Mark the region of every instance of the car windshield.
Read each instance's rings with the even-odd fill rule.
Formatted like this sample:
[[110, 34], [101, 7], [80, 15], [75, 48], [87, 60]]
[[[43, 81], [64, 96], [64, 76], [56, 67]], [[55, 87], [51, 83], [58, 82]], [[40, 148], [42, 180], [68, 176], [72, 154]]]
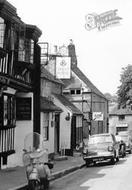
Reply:
[[101, 143], [112, 142], [112, 138], [109, 134], [109, 137], [108, 135], [106, 136], [100, 136], [90, 137], [88, 144], [94, 144]]

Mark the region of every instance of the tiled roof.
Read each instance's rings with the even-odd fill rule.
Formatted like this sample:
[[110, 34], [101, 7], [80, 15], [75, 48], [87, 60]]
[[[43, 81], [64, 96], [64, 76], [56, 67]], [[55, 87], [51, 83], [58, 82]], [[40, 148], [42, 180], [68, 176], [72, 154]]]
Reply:
[[112, 116], [125, 115], [132, 115], [132, 110], [127, 108], [121, 109], [117, 109], [117, 107], [115, 108], [114, 109], [110, 111], [109, 115], [111, 116], [114, 115]]
[[73, 104], [64, 96], [59, 94], [54, 94], [54, 95], [63, 105], [67, 107], [71, 110], [73, 114], [80, 115], [84, 114]]
[[55, 83], [58, 83], [63, 85], [63, 82], [61, 80], [57, 79], [47, 70], [43, 67], [41, 67], [41, 78], [46, 78], [46, 79]]
[[93, 92], [98, 95], [99, 95], [104, 98], [106, 99], [106, 98], [103, 93], [98, 90], [93, 84], [84, 74], [77, 66], [73, 65], [72, 67], [72, 71], [87, 85], [92, 91]]
[[[92, 91], [93, 92], [98, 95], [106, 99], [107, 99], [104, 94], [97, 89], [93, 84], [84, 74], [76, 65], [72, 65], [72, 71], [86, 84]], [[61, 80], [67, 85], [71, 85], [69, 84], [73, 82], [73, 81], [69, 79], [70, 80], [66, 79], [68, 80]]]
[[40, 110], [44, 112], [51, 112], [55, 111], [58, 112], [62, 112], [62, 109], [56, 106], [53, 102], [49, 100], [45, 97], [40, 97]]

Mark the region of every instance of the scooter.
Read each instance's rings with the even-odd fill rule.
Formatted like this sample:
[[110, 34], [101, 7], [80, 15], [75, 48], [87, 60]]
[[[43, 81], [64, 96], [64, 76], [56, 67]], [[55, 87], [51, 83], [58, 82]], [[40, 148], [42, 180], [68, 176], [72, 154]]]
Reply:
[[26, 172], [28, 183], [28, 189], [31, 190], [47, 190], [49, 187], [49, 178], [51, 174], [51, 170], [53, 167], [53, 163], [48, 160], [48, 153], [47, 149], [44, 149], [44, 145], [43, 140], [40, 134], [36, 133], [31, 133], [27, 135], [24, 140], [24, 147], [23, 152], [24, 150], [23, 158], [23, 162], [26, 168]]

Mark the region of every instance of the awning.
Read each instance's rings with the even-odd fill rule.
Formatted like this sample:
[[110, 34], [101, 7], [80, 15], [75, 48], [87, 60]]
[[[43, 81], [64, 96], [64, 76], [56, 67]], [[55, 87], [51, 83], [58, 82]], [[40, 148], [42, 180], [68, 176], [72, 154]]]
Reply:
[[73, 115], [83, 115], [83, 113], [72, 103], [64, 96], [60, 94], [54, 94], [55, 97], [66, 107], [71, 110], [71, 111]]
[[52, 101], [48, 100], [48, 98], [44, 97], [40, 97], [40, 110], [43, 112], [62, 112], [62, 109], [56, 106]]

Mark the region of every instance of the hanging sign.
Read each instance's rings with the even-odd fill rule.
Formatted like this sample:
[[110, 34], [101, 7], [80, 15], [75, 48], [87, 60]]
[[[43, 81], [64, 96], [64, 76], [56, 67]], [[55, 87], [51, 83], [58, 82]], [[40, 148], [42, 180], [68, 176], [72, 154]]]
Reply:
[[56, 57], [56, 78], [61, 79], [70, 79], [71, 75], [71, 58], [69, 57]]

